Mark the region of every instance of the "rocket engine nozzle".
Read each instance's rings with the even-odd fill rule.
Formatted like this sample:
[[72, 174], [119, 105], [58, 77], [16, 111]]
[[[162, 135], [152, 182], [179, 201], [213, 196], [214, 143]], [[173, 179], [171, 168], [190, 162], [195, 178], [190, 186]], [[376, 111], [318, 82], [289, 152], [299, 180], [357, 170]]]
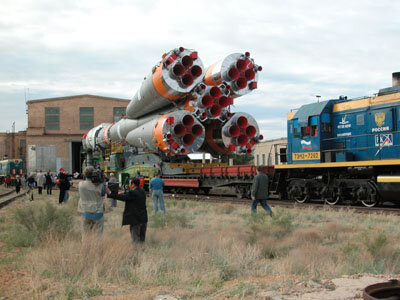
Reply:
[[193, 90], [190, 96], [192, 100], [191, 99], [192, 106], [196, 116], [202, 121], [208, 120], [219, 119], [224, 120], [228, 119], [229, 110], [229, 106], [233, 103], [233, 98], [229, 95], [231, 95], [231, 91], [230, 86], [224, 82], [217, 86], [208, 86], [201, 84]]
[[250, 52], [243, 53], [236, 53], [229, 55], [222, 60], [207, 68], [204, 81], [207, 85], [217, 85], [224, 81], [225, 81], [232, 86], [232, 96], [235, 98], [246, 94], [257, 88], [258, 74], [262, 69], [262, 67], [255, 64], [254, 60], [250, 56]]
[[129, 144], [136, 147], [147, 149], [153, 151], [161, 151], [167, 153], [178, 155], [185, 154], [189, 154], [197, 151], [202, 146], [205, 137], [203, 125], [187, 111], [183, 110], [177, 110], [161, 115], [155, 115], [153, 120], [133, 130], [128, 134], [126, 139]]
[[202, 62], [195, 51], [181, 47], [172, 50], [164, 55], [160, 64], [155, 67], [152, 71], [145, 79], [137, 92], [129, 104], [126, 111], [127, 118], [132, 119], [136, 119], [170, 105], [172, 101], [180, 99], [192, 91], [195, 86], [202, 82], [204, 75]]
[[252, 153], [253, 149], [255, 145], [262, 137], [260, 134], [258, 125], [255, 119], [250, 115], [246, 113], [241, 112], [237, 112], [226, 122], [222, 128], [222, 140], [224, 145], [230, 152], [238, 154], [243, 153]]

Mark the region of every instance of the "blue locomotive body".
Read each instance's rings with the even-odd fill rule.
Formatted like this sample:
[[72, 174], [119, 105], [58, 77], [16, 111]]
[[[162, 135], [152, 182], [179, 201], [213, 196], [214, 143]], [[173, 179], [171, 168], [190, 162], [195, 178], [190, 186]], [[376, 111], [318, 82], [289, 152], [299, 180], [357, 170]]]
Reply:
[[288, 164], [276, 166], [277, 175], [275, 182], [276, 191], [282, 195], [300, 202], [304, 202], [310, 199], [323, 199], [330, 204], [335, 204], [341, 201], [361, 202], [368, 207], [387, 200], [400, 203], [400, 86], [396, 86], [380, 90], [378, 94], [373, 97], [349, 100], [345, 97], [321, 102], [304, 105], [296, 112], [288, 113], [288, 122], [287, 133], [288, 137], [287, 158]]
[[23, 169], [23, 161], [20, 159], [5, 159], [0, 161], [0, 177], [4, 177], [9, 175], [12, 176], [18, 175], [22, 175]]
[[400, 159], [400, 93], [393, 93], [384, 101], [379, 98], [385, 96], [380, 96], [358, 100], [331, 100], [302, 106], [288, 122], [288, 154], [289, 163], [297, 164], [327, 162], [363, 161], [391, 159]]

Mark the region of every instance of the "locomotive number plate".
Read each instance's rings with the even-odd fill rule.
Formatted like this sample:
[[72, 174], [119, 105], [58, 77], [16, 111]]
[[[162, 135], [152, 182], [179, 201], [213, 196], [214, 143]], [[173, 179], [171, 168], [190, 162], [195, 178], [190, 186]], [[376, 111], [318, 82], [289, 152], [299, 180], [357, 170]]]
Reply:
[[293, 153], [292, 155], [292, 159], [295, 160], [320, 160], [320, 152], [306, 152], [304, 153]]

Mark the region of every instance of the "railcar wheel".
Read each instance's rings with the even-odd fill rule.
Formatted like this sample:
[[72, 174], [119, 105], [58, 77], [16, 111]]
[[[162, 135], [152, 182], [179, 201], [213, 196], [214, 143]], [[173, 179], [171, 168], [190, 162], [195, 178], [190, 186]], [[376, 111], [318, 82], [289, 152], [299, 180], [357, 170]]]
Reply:
[[294, 197], [294, 200], [298, 203], [305, 203], [308, 199], [308, 195], [304, 194], [303, 195]]
[[369, 199], [363, 200], [361, 200], [361, 203], [366, 207], [373, 207], [377, 205], [378, 203], [379, 202], [375, 199], [372, 199], [372, 197], [369, 197]]
[[208, 195], [210, 191], [210, 188], [203, 188], [202, 190], [205, 195]]
[[361, 203], [366, 207], [372, 207], [376, 206], [379, 202], [376, 191], [376, 185], [372, 182], [368, 182], [368, 184], [366, 188], [362, 187], [359, 189], [358, 194], [358, 198]]
[[336, 203], [340, 202], [340, 196], [333, 196], [335, 197], [325, 199], [325, 203], [332, 206], [338, 204]]

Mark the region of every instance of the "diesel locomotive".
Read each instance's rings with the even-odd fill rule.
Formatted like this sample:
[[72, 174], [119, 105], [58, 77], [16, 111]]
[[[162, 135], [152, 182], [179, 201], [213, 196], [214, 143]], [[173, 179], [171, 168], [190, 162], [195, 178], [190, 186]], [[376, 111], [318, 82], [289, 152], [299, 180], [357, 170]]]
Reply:
[[303, 105], [296, 111], [287, 113], [287, 134], [288, 140], [287, 151], [281, 155], [281, 161], [286, 161], [286, 164], [276, 165], [271, 187], [272, 192], [279, 194], [282, 198], [291, 199], [300, 203], [315, 199], [324, 200], [327, 204], [334, 205], [341, 202], [361, 203], [367, 207], [371, 207], [385, 201], [400, 202], [400, 73], [393, 73], [393, 87], [381, 89], [375, 96], [362, 98], [352, 99], [342, 96], [336, 99]]
[[0, 160], [0, 178], [3, 177], [10, 175], [10, 176], [21, 175], [22, 175], [23, 171], [23, 161], [20, 159], [2, 159], [4, 160]]

